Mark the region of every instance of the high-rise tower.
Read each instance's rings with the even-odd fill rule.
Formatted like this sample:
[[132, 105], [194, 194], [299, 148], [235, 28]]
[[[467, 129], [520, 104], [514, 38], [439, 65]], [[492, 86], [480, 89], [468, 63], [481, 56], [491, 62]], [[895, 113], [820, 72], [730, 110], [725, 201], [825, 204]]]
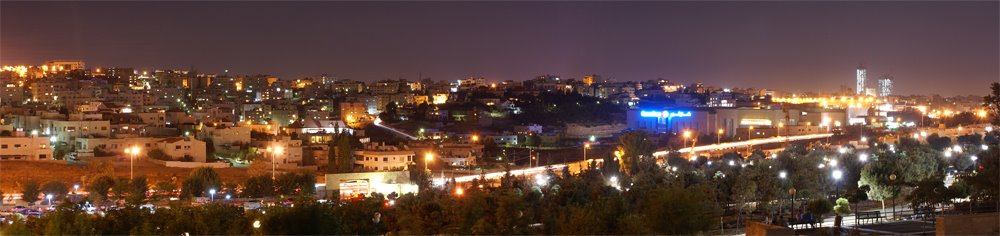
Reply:
[[859, 64], [857, 68], [856, 75], [856, 94], [861, 95], [865, 94], [866, 69], [863, 65]]
[[892, 89], [894, 80], [892, 76], [888, 74], [883, 74], [878, 81], [878, 90], [879, 88], [878, 94], [880, 97], [891, 96], [892, 94]]

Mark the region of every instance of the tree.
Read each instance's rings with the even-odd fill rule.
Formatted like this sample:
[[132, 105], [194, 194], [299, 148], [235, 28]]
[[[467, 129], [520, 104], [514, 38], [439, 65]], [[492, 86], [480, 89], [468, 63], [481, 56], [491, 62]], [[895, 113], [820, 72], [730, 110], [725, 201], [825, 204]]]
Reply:
[[824, 215], [828, 214], [833, 211], [833, 204], [828, 200], [824, 197], [819, 197], [821, 198], [816, 198], [812, 200], [808, 203], [807, 210], [811, 213], [815, 215], [818, 220], [821, 225], [822, 223], [822, 219], [824, 219]]
[[111, 176], [105, 175], [101, 175], [93, 180], [87, 187], [88, 192], [90, 193], [90, 197], [96, 201], [106, 199], [108, 198], [108, 194], [110, 190], [114, 185], [115, 181]]
[[274, 183], [269, 176], [252, 176], [247, 179], [244, 185], [243, 193], [244, 197], [257, 198], [268, 197], [273, 196], [275, 192]]
[[170, 181], [169, 181], [163, 180], [165, 181], [160, 181], [155, 184], [155, 189], [156, 191], [154, 197], [157, 199], [167, 197], [173, 195], [174, 192], [177, 188], [176, 184]]
[[189, 197], [203, 197], [211, 189], [218, 189], [221, 185], [221, 180], [217, 172], [213, 169], [209, 167], [202, 167], [194, 170], [182, 183], [182, 196]]
[[850, 207], [850, 203], [848, 199], [844, 198], [838, 198], [834, 207], [833, 206], [833, 211], [838, 215], [843, 215], [850, 214], [852, 211]]
[[126, 198], [126, 203], [133, 205], [140, 205], [144, 203], [146, 199], [146, 192], [149, 190], [147, 180], [145, 176], [140, 176], [131, 180], [129, 184], [128, 194]]
[[994, 125], [1000, 125], [1000, 83], [995, 82], [990, 85], [991, 93], [984, 97], [984, 101], [983, 105], [987, 111], [989, 117], [989, 121]]
[[354, 137], [348, 134], [338, 134], [329, 145], [328, 158], [328, 166], [327, 173], [348, 173], [352, 171], [354, 166], [353, 162], [354, 142]]
[[38, 194], [40, 193], [40, 188], [39, 184], [36, 180], [32, 179], [27, 181], [22, 187], [22, 200], [31, 204], [39, 200]]
[[385, 105], [385, 110], [381, 113], [379, 114], [379, 118], [383, 121], [389, 123], [394, 123], [399, 121], [398, 106], [395, 102], [390, 102]]
[[709, 186], [696, 186], [688, 188], [674, 185], [660, 187], [644, 195], [647, 197], [642, 208], [648, 222], [645, 226], [656, 234], [667, 234], [671, 235], [684, 234], [692, 234], [709, 229], [716, 225], [716, 215], [718, 211], [718, 207], [711, 194]]
[[626, 173], [633, 174], [638, 169], [641, 162], [649, 162], [653, 161], [653, 152], [657, 149], [650, 140], [647, 133], [643, 131], [626, 131], [620, 135], [616, 150], [621, 153], [621, 161]]
[[897, 157], [884, 157], [871, 162], [862, 168], [859, 186], [867, 186], [868, 190], [867, 194], [869, 199], [881, 201], [883, 210], [884, 211], [885, 204], [884, 201], [895, 197], [901, 192], [900, 184], [901, 178], [896, 174], [902, 172], [897, 162], [892, 159]]
[[939, 179], [935, 180], [927, 180], [919, 182], [914, 190], [909, 193], [906, 197], [906, 200], [910, 203], [913, 208], [918, 208], [928, 206], [932, 206], [940, 204], [950, 203], [952, 198], [956, 197], [957, 194], [955, 194], [944, 185], [943, 180]]
[[58, 199], [66, 195], [69, 191], [69, 188], [64, 182], [54, 180], [44, 183], [41, 188], [42, 193], [47, 194], [52, 194], [54, 198]]

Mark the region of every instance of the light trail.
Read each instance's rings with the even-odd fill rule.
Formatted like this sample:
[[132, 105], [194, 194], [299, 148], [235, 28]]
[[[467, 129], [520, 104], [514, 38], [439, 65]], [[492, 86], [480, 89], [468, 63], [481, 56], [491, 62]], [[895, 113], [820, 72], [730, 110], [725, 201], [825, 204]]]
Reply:
[[[682, 153], [705, 151], [746, 146], [749, 145], [757, 145], [780, 142], [816, 139], [831, 137], [833, 134], [811, 134], [809, 135], [787, 136], [748, 140], [746, 141], [733, 142], [700, 146], [678, 150], [678, 152]], [[511, 176], [533, 175], [543, 173], [548, 169], [559, 170], [577, 164], [582, 164], [580, 160], [576, 162], [556, 164], [547, 166], [534, 167], [510, 170]], [[469, 182], [475, 179], [482, 177], [482, 179], [498, 179], [506, 174], [505, 170], [483, 174], [469, 175], [455, 177], [455, 182]], [[666, 155], [669, 151], [657, 151], [652, 155], [657, 156]], [[602, 159], [591, 159], [587, 162], [602, 162]]]
[[401, 131], [381, 124], [382, 122], [380, 118], [376, 118], [373, 124], [377, 126], [391, 131], [398, 134], [406, 137], [412, 140], [417, 140], [418, 138]]
[[[833, 134], [826, 133], [828, 134], [815, 134], [792, 136], [787, 136], [767, 138], [747, 140], [745, 141], [732, 142], [717, 144], [713, 144], [680, 149], [676, 151], [679, 153], [684, 153], [706, 151], [741, 147], [751, 145], [759, 145], [771, 143], [792, 141], [816, 139], [831, 137]], [[653, 153], [654, 156], [660, 156], [667, 155], [670, 151], [658, 151]]]

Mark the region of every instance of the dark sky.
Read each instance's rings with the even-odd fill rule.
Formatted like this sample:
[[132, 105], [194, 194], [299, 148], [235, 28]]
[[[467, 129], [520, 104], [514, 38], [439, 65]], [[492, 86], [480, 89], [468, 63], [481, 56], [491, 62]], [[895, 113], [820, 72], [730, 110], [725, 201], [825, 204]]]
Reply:
[[200, 72], [219, 73], [226, 68], [237, 74], [266, 73], [291, 78], [327, 73], [338, 77], [369, 81], [388, 78], [415, 78], [420, 74], [440, 80], [482, 75], [491, 80], [524, 80], [540, 74], [556, 74], [570, 79], [593, 73], [619, 80], [642, 80], [662, 78], [687, 84], [697, 82], [726, 87], [765, 87], [791, 91], [832, 91], [842, 85], [853, 86], [855, 68], [859, 62], [868, 66], [870, 79], [884, 73], [893, 74], [900, 94], [985, 94], [989, 82], [1000, 80], [1000, 4], [996, 2], [671, 2], [650, 3], [550, 2], [542, 3], [520, 2], [385, 2], [363, 3], [341, 2], [97, 2], [1, 2], [0, 7], [0, 64], [38, 64], [51, 59], [84, 59], [90, 67], [126, 66], [140, 68], [197, 68]]

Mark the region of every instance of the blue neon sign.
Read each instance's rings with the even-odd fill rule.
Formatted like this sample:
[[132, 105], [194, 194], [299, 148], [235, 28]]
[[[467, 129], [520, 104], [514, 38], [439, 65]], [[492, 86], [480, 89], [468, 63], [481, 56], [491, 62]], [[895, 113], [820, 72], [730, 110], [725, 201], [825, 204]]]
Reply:
[[674, 111], [672, 112], [664, 110], [665, 111], [640, 111], [640, 116], [643, 117], [664, 118], [687, 117], [691, 117], [692, 115], [691, 111]]

